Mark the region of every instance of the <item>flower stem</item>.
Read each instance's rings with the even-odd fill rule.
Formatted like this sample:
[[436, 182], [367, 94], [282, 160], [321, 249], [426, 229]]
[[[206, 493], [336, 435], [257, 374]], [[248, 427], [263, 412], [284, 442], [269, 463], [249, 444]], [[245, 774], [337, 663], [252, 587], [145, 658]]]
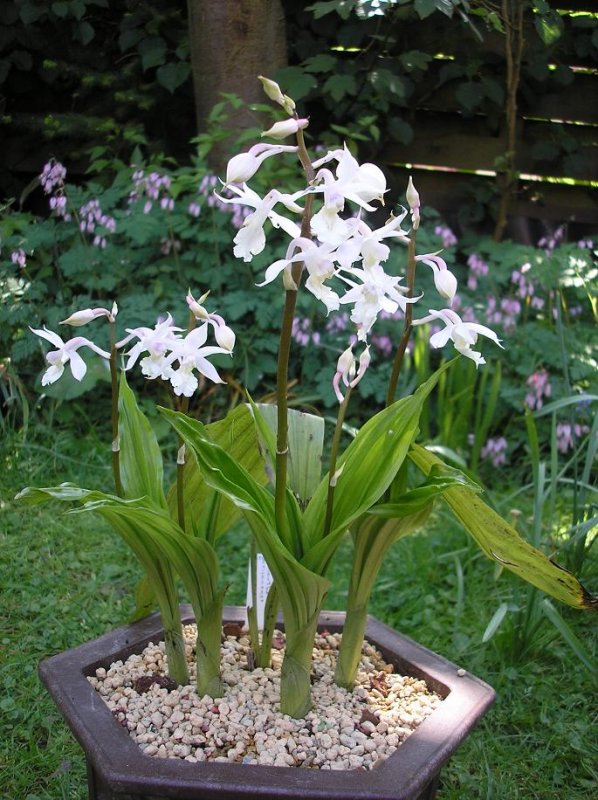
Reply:
[[[413, 326], [412, 322], [413, 316], [412, 303], [406, 303], [405, 318], [403, 331], [395, 355], [388, 390], [386, 401], [386, 407], [390, 406], [394, 401], [399, 377], [406, 350], [411, 334]], [[416, 252], [416, 231], [412, 230], [410, 235], [408, 247], [407, 274], [407, 300], [412, 299], [414, 291], [416, 262], [415, 258]]]
[[337, 417], [335, 429], [331, 445], [331, 449], [326, 510], [323, 534], [325, 538], [330, 532], [333, 510], [334, 495], [336, 484], [334, 480], [336, 469], [336, 464], [340, 442], [344, 421], [352, 390], [350, 386], [347, 389], [344, 399], [340, 405]]
[[120, 468], [119, 414], [118, 408], [119, 400], [118, 372], [117, 370], [116, 327], [114, 319], [112, 317], [109, 321], [110, 337], [110, 360], [109, 360], [111, 379], [111, 410], [112, 444], [111, 448], [112, 454], [112, 468], [116, 494], [120, 497], [124, 497], [124, 491], [121, 479]]
[[[185, 444], [182, 438], [178, 436], [177, 466], [176, 477], [177, 513], [178, 524], [183, 531], [186, 531], [185, 522], [184, 482], [185, 464]], [[189, 398], [183, 397], [180, 403], [179, 409], [182, 413], [187, 414], [189, 407]]]
[[[292, 327], [301, 275], [304, 266], [302, 262], [294, 264], [291, 271], [292, 287], [286, 290], [280, 337], [277, 367], [277, 426], [276, 459], [275, 517], [279, 535], [285, 536], [287, 526], [285, 511], [286, 504], [285, 500], [287, 480], [288, 448], [288, 404], [287, 397], [288, 371], [292, 333]], [[313, 181], [315, 174], [306, 148], [302, 130], [297, 131], [298, 155], [308, 181]], [[310, 224], [312, 213], [313, 195], [307, 195], [301, 225], [301, 238], [311, 238]]]

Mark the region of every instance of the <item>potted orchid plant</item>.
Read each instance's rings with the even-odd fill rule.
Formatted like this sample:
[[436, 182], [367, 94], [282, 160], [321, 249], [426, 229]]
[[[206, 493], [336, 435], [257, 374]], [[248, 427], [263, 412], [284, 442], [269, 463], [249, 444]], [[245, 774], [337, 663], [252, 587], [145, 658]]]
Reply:
[[[490, 328], [460, 318], [452, 306], [458, 283], [440, 253], [417, 253], [421, 200], [410, 178], [405, 202], [377, 228], [368, 218], [386, 202], [387, 186], [383, 171], [372, 163], [359, 163], [346, 146], [312, 157], [304, 141], [308, 120], [297, 115], [294, 102], [270, 79], [260, 78], [266, 94], [286, 115], [262, 135], [276, 143], [261, 142], [229, 160], [219, 199], [250, 209], [233, 241], [233, 255], [248, 263], [265, 249], [267, 227], [277, 228], [290, 239], [284, 256], [268, 265], [259, 286], [278, 281], [283, 298], [278, 355], [276, 403], [268, 406], [249, 399], [219, 422], [207, 425], [186, 413], [200, 376], [216, 384], [222, 381], [210, 357], [233, 352], [236, 336], [220, 315], [211, 310], [207, 292], [197, 299], [187, 292], [188, 325], [182, 330], [168, 314], [151, 327], [128, 328], [119, 339], [117, 306], [83, 309], [63, 321], [76, 328], [100, 320], [110, 325], [109, 351], [80, 336], [66, 341], [46, 328], [32, 331], [53, 346], [41, 384], [58, 381], [67, 366], [79, 381], [87, 368], [78, 351], [85, 346], [109, 364], [112, 384], [112, 464], [115, 488], [113, 495], [64, 483], [57, 487], [24, 489], [19, 497], [30, 504], [56, 498], [75, 503], [78, 513], [95, 512], [106, 518], [137, 555], [145, 571], [144, 588], [148, 601], [158, 602], [170, 676], [179, 685], [189, 682], [176, 585], [177, 575], [186, 587], [197, 624], [197, 691], [215, 698], [221, 694], [220, 649], [224, 591], [219, 582], [218, 539], [242, 514], [252, 538], [252, 593], [247, 615], [255, 666], [269, 667], [274, 626], [280, 609], [286, 635], [280, 687], [280, 711], [296, 719], [305, 716], [311, 708], [311, 662], [314, 638], [329, 586], [327, 573], [341, 540], [349, 533], [354, 543], [346, 611], [335, 676], [338, 687], [353, 688], [366, 629], [368, 601], [385, 555], [395, 542], [424, 526], [436, 501], [443, 499], [488, 556], [563, 602], [578, 608], [596, 605], [577, 580], [525, 541], [481, 499], [479, 486], [417, 442], [419, 416], [440, 377], [455, 361], [448, 361], [411, 395], [396, 399], [399, 375], [414, 326], [429, 325], [431, 348], [453, 345], [457, 358], [469, 358], [480, 368], [486, 362], [479, 348], [481, 336], [500, 348], [502, 344]], [[330, 315], [347, 308], [355, 330], [329, 377], [339, 407], [328, 454], [324, 459], [324, 418], [288, 408], [289, 361], [297, 295], [309, 291]], [[369, 418], [346, 447], [341, 444], [351, 398], [372, 363], [369, 340], [380, 314], [403, 313], [384, 407]], [[147, 379], [167, 381], [177, 398], [176, 409], [160, 409], [179, 439], [175, 485], [164, 491], [162, 455], [150, 425], [138, 406], [125, 375], [138, 364]], [[304, 187], [290, 194], [274, 187], [262, 197], [249, 185], [265, 158], [298, 158], [304, 173]], [[262, 625], [258, 624], [256, 586], [258, 552], [265, 559], [273, 580], [265, 605]], [[433, 302], [417, 292], [417, 267], [431, 269], [438, 298]], [[386, 266], [392, 247], [403, 253], [404, 273], [395, 276]], [[293, 145], [278, 142], [295, 136]]]

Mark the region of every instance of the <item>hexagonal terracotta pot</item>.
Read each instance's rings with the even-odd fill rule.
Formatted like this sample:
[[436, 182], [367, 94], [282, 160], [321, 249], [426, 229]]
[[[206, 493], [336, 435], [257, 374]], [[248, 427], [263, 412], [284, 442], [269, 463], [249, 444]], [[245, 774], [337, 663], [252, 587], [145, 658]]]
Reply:
[[[183, 800], [272, 800], [296, 798], [306, 800], [433, 800], [440, 770], [494, 700], [494, 689], [444, 659], [372, 618], [368, 622], [366, 636], [401, 673], [424, 679], [444, 700], [393, 754], [376, 769], [369, 771], [335, 771], [214, 763], [191, 763], [175, 759], [159, 759], [143, 755], [137, 745], [113, 716], [86, 678], [98, 668], [140, 652], [151, 641], [159, 641], [162, 636], [159, 615], [123, 627], [79, 647], [47, 659], [40, 664], [41, 678], [86, 754], [90, 800], [162, 800], [168, 798]], [[344, 614], [339, 612], [323, 612], [319, 624], [332, 632], [342, 630]], [[244, 608], [226, 608], [224, 622], [244, 621]], [[185, 623], [194, 620], [189, 606], [182, 608]]]

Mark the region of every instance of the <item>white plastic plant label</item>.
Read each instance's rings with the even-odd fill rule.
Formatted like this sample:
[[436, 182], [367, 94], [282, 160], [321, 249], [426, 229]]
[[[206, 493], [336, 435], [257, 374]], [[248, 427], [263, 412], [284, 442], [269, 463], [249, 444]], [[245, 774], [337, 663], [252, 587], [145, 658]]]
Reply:
[[[266, 601], [269, 590], [273, 582], [273, 577], [262, 554], [257, 552], [256, 563], [256, 573], [257, 577], [256, 598], [258, 628], [262, 631], [264, 624], [264, 614]], [[253, 605], [253, 601], [251, 560], [248, 569], [247, 597], [246, 602], [248, 608]]]

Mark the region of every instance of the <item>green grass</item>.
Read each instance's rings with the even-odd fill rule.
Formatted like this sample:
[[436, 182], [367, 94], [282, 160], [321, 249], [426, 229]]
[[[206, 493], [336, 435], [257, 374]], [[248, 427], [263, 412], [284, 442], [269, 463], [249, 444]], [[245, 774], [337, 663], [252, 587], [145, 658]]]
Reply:
[[[495, 609], [515, 585], [508, 576], [495, 581], [495, 569], [447, 518], [439, 514], [430, 534], [407, 539], [392, 551], [382, 570], [371, 612], [491, 683], [499, 693], [496, 705], [444, 770], [438, 800], [586, 800], [598, 792], [595, 690], [591, 676], [547, 626], [540, 648], [520, 663], [508, 663], [494, 644], [481, 645], [482, 634]], [[109, 487], [110, 473], [94, 442], [85, 442], [85, 457], [80, 444], [65, 435], [48, 444], [5, 445], [0, 462], [0, 578], [2, 589], [0, 636], [0, 796], [4, 800], [82, 800], [87, 797], [83, 757], [36, 676], [37, 664], [42, 658], [88, 640], [128, 620], [134, 606], [132, 590], [141, 572], [122, 542], [98, 519], [86, 515], [69, 516], [60, 505], [20, 508], [11, 499], [25, 484], [48, 485], [66, 480]], [[224, 580], [230, 584], [229, 603], [243, 602], [248, 548], [242, 532], [232, 532], [222, 541]], [[350, 548], [346, 543], [335, 560], [328, 607], [342, 607]], [[598, 640], [595, 617], [560, 609], [590, 652], [596, 653]], [[596, 588], [596, 558], [586, 561], [585, 583]]]

